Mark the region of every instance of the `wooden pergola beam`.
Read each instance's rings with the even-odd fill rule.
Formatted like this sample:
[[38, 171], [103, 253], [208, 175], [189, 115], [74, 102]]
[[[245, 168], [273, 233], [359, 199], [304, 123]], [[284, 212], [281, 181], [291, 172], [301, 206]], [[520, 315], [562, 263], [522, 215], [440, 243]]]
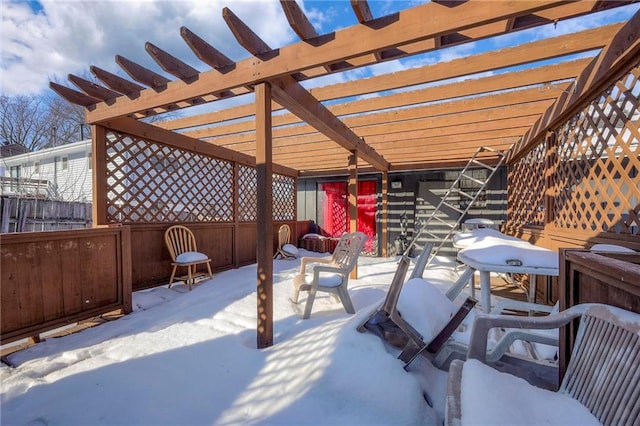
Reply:
[[69, 88], [54, 82], [49, 82], [49, 87], [60, 96], [69, 102], [74, 104], [83, 106], [88, 108], [92, 108], [100, 99], [93, 97]]
[[92, 73], [108, 87], [126, 96], [131, 96], [136, 94], [145, 89], [145, 87], [132, 82], [128, 80], [104, 70], [96, 66], [91, 66], [90, 69]]
[[180, 35], [188, 46], [200, 60], [218, 71], [222, 73], [228, 72], [235, 66], [235, 62], [184, 26], [180, 28]]
[[[140, 65], [120, 55], [116, 55], [116, 62], [129, 76], [135, 80], [152, 88], [155, 88], [167, 85], [171, 80]], [[183, 99], [179, 100], [183, 102]]]
[[385, 171], [389, 169], [389, 163], [367, 144], [317, 100], [305, 89], [291, 77], [283, 77], [272, 82], [272, 93], [275, 99], [293, 113], [344, 148], [350, 151], [356, 150], [361, 158], [380, 171]]
[[[323, 105], [316, 99], [291, 76], [284, 76], [272, 80], [270, 92], [275, 100], [296, 115], [349, 151], [357, 150], [362, 152], [362, 158], [376, 168], [380, 170], [387, 170], [389, 165], [385, 160], [366, 144]], [[259, 57], [271, 51], [271, 48], [242, 21], [227, 8], [223, 8], [223, 17], [239, 43], [253, 55]]]
[[265, 56], [274, 50], [267, 44], [236, 15], [228, 8], [224, 7], [222, 11], [222, 16], [238, 42], [242, 47], [254, 56], [263, 59], [269, 59]]
[[101, 86], [92, 82], [72, 74], [68, 74], [68, 80], [70, 81], [77, 87], [88, 95], [95, 98], [105, 101], [121, 96], [122, 94]]
[[[355, 15], [357, 19], [360, 24], [365, 24], [368, 22], [373, 20], [373, 15], [368, 4], [367, 0], [351, 0], [350, 3]], [[376, 61], [382, 61], [382, 54], [379, 52], [373, 52]]]
[[[217, 72], [209, 71], [200, 74], [198, 80], [190, 84], [177, 80], [167, 84], [167, 88], [160, 93], [153, 90], [144, 90], [137, 99], [118, 98], [113, 105], [97, 104], [95, 110], [87, 112], [87, 122], [92, 123], [116, 116], [127, 115], [235, 88], [249, 85], [284, 75], [289, 75], [311, 68], [333, 63], [368, 54], [383, 49], [387, 49], [431, 38], [442, 33], [452, 32], [479, 25], [503, 20], [515, 16], [561, 5], [562, 1], [524, 1], [501, 3], [499, 8], [488, 8], [482, 2], [470, 1], [456, 8], [454, 12], [435, 3], [429, 3], [398, 13], [394, 21], [375, 29], [363, 25], [351, 27], [334, 33], [332, 39], [323, 44], [315, 46], [302, 41], [276, 50], [277, 55], [265, 61], [258, 61], [254, 58], [237, 63], [235, 69], [223, 75]], [[429, 28], [425, 28], [424, 22], [430, 22]], [[439, 20], [432, 20], [433, 16], [439, 16]]]
[[[544, 109], [555, 100], [560, 92], [568, 89], [569, 83], [557, 85], [551, 85], [543, 91], [538, 87], [523, 89], [511, 93], [486, 95], [479, 99], [462, 99], [430, 105], [416, 106], [395, 110], [343, 118], [344, 123], [354, 130], [366, 125], [383, 125], [429, 118], [435, 119], [453, 114], [462, 118], [465, 113], [475, 111], [484, 114], [493, 114], [492, 109], [507, 110], [516, 114], [540, 108], [545, 105]], [[234, 124], [184, 132], [185, 134], [198, 139], [203, 138], [218, 137], [209, 141], [224, 146], [222, 137], [226, 137], [230, 141], [237, 137], [237, 142], [242, 140], [240, 133], [250, 132], [256, 129], [252, 122]], [[298, 136], [315, 132], [311, 126], [305, 125], [290, 126], [300, 122], [299, 118], [292, 114], [285, 114], [274, 117], [274, 138], [289, 136]], [[519, 108], [512, 108], [515, 104]]]
[[[239, 163], [251, 167], [255, 167], [256, 163], [255, 157], [246, 155], [246, 154], [215, 145], [177, 133], [128, 117], [121, 117], [103, 122], [102, 126], [112, 129], [148, 140], [157, 141], [177, 148], [191, 151], [220, 159]], [[281, 165], [274, 164], [273, 167], [274, 172], [284, 175], [291, 176], [297, 176], [297, 171]]]
[[[621, 28], [622, 24], [614, 24], [587, 30], [577, 34], [561, 36], [533, 42], [518, 46], [453, 60], [445, 63], [441, 63], [368, 78], [310, 89], [314, 97], [321, 101], [331, 100], [351, 96], [358, 96], [379, 91], [392, 90], [413, 85], [428, 83], [517, 65], [556, 58], [565, 55], [573, 54], [601, 48], [609, 38]], [[227, 110], [224, 115], [219, 111], [191, 117], [186, 117], [159, 123], [160, 126], [170, 129], [180, 129], [251, 116], [253, 112], [253, 105], [246, 105]], [[283, 107], [274, 105], [272, 110], [277, 111]]]
[[145, 42], [145, 49], [146, 51], [164, 71], [182, 80], [189, 81], [198, 76], [199, 71], [160, 48], [149, 42]]
[[362, 95], [440, 81], [537, 62], [585, 52], [603, 47], [608, 39], [620, 29], [623, 24], [612, 24], [607, 26], [588, 30], [581, 32], [579, 36], [572, 34], [532, 42], [521, 45], [455, 59], [448, 61], [362, 79], [356, 81], [325, 86], [311, 89], [311, 93], [320, 100], [327, 100], [345, 97]]
[[313, 26], [310, 22], [307, 17], [295, 1], [289, 0], [280, 0], [280, 3], [290, 26], [301, 40], [307, 40], [318, 36], [318, 34]]
[[[537, 85], [549, 82], [573, 78], [581, 72], [590, 60], [586, 58], [561, 65], [557, 64], [500, 75], [495, 75], [474, 80], [458, 82], [447, 85], [431, 87], [415, 91], [399, 93], [374, 98], [352, 101], [347, 103], [331, 105], [327, 107], [333, 114], [337, 116], [370, 112], [383, 109], [388, 109], [453, 99], [461, 99], [467, 97], [509, 90], [529, 85]], [[215, 129], [201, 129], [185, 132], [193, 137], [202, 138], [221, 134]], [[543, 90], [553, 90], [551, 85]], [[506, 92], [504, 96], [512, 96]], [[558, 91], [555, 98], [562, 92]], [[236, 138], [233, 135], [230, 139]]]
[[[319, 37], [319, 35], [302, 10], [294, 0], [280, 0], [281, 6], [286, 16], [290, 26], [300, 39], [304, 41]], [[343, 69], [352, 66], [344, 62], [341, 63], [336, 65], [324, 65], [325, 71], [329, 73], [334, 71], [336, 69]]]
[[[456, 131], [457, 127], [479, 123], [487, 125], [499, 125], [508, 123], [501, 120], [520, 117], [529, 117], [533, 115], [541, 115], [553, 101], [553, 99], [546, 99], [525, 103], [517, 103], [510, 105], [495, 105], [491, 100], [482, 102], [483, 107], [472, 107], [471, 103], [453, 102], [446, 106], [448, 110], [456, 112], [447, 114], [438, 114], [445, 109], [440, 105], [434, 105], [435, 108], [423, 107], [415, 107], [392, 112], [383, 112], [346, 118], [342, 121], [361, 137], [367, 137], [367, 143], [371, 145], [369, 137], [388, 134], [403, 133], [416, 130], [445, 129], [449, 127]], [[324, 135], [318, 134], [316, 129], [308, 125], [301, 126], [287, 126], [280, 128], [274, 128], [273, 133], [276, 148], [284, 147], [303, 146], [307, 149], [309, 144], [324, 143], [331, 143]], [[232, 144], [234, 150], [244, 151], [252, 148], [255, 137], [252, 133], [233, 136], [228, 136], [207, 140], [217, 145], [231, 147], [226, 141]], [[197, 137], [187, 132], [188, 136]], [[496, 95], [492, 100], [500, 97]]]

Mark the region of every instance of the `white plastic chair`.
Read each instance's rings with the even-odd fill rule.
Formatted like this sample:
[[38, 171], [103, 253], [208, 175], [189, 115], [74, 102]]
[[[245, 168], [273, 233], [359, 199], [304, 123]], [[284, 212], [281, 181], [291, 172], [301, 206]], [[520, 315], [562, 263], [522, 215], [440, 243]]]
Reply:
[[[300, 291], [308, 291], [309, 293], [306, 304], [303, 319], [309, 319], [317, 291], [329, 292], [340, 299], [347, 313], [354, 314], [355, 310], [348, 293], [348, 285], [349, 275], [356, 265], [360, 253], [368, 237], [362, 231], [343, 235], [335, 249], [331, 258], [302, 257], [301, 262], [301, 269], [299, 274], [294, 277], [294, 291], [292, 301], [297, 304]], [[306, 271], [309, 264], [311, 271]]]
[[[445, 412], [445, 426], [460, 426], [463, 422], [462, 416], [469, 416], [469, 420], [477, 422], [490, 421], [492, 425], [512, 424], [523, 419], [548, 424], [566, 424], [568, 411], [585, 414], [587, 418], [573, 421], [580, 424], [597, 423], [605, 425], [636, 425], [640, 415], [640, 315], [611, 306], [599, 304], [582, 304], [545, 317], [519, 317], [480, 314], [475, 320], [468, 355], [468, 361], [454, 360], [450, 365]], [[512, 375], [503, 373], [481, 364], [487, 362], [487, 337], [490, 329], [495, 327], [508, 328], [548, 329], [562, 326], [580, 317], [580, 324], [566, 373], [557, 392], [544, 391]], [[519, 419], [497, 417], [510, 410], [501, 410], [494, 404], [510, 404], [504, 399], [514, 396], [514, 386], [518, 387], [517, 395]], [[475, 400], [472, 409], [463, 406], [471, 395], [475, 395], [483, 401]], [[482, 383], [474, 383], [472, 378], [482, 376]], [[502, 387], [496, 388], [496, 383], [501, 383]], [[528, 392], [536, 397], [528, 398]], [[465, 397], [466, 391], [472, 394]]]

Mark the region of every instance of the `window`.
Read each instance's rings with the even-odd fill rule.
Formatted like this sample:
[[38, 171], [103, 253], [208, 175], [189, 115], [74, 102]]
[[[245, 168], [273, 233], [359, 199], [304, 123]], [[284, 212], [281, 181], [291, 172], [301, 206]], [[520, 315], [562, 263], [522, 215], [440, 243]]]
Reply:
[[34, 165], [34, 174], [40, 174], [40, 162], [38, 161], [36, 161]]
[[93, 153], [89, 152], [86, 154], [87, 164], [87, 169], [90, 170], [92, 169], [92, 154]]
[[19, 179], [21, 175], [21, 166], [17, 165], [19, 166], [11, 166], [10, 169], [10, 173], [11, 181], [10, 185], [11, 191], [17, 191], [19, 188]]
[[62, 160], [62, 170], [68, 170], [68, 157], [63, 157]]
[[11, 166], [10, 169], [10, 176], [13, 178], [19, 178], [21, 174], [21, 166], [17, 165], [19, 166]]

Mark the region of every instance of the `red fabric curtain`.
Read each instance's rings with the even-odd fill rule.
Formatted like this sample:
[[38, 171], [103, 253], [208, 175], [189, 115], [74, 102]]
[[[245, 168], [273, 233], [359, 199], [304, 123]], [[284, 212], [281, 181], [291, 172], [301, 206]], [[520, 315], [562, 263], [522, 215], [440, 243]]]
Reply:
[[[320, 226], [324, 234], [331, 237], [339, 237], [345, 232], [347, 232], [349, 220], [347, 190], [347, 184], [344, 182], [331, 182], [319, 184], [319, 191], [323, 193], [324, 197], [324, 201], [322, 207], [322, 218]], [[370, 251], [374, 249], [376, 230], [377, 196], [376, 189], [376, 181], [358, 181], [358, 230], [364, 233], [369, 237], [365, 250]]]

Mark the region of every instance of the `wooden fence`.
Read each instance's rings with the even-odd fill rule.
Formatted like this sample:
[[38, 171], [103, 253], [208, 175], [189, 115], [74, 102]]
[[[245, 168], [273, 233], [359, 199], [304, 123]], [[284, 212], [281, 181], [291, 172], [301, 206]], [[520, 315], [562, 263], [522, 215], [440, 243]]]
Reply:
[[[561, 304], [559, 309], [563, 310], [581, 303], [604, 303], [635, 312], [640, 314], [640, 253], [620, 253], [598, 254], [582, 249], [563, 249], [561, 253], [559, 287]], [[560, 339], [561, 348], [559, 356], [561, 379], [564, 374], [570, 356], [577, 331], [577, 323], [561, 328]]]
[[[181, 223], [191, 229], [194, 233], [199, 251], [207, 254], [212, 260], [211, 266], [213, 271], [221, 271], [236, 268], [256, 262], [256, 251], [257, 227], [256, 223], [214, 223], [192, 222], [190, 223]], [[157, 224], [130, 224], [131, 231], [132, 275], [133, 290], [135, 291], [167, 283], [171, 272], [171, 260], [164, 242], [164, 232], [173, 223]], [[309, 231], [309, 222], [286, 221], [288, 222], [274, 222], [274, 254], [277, 243], [277, 229], [284, 223], [288, 224], [292, 231], [291, 240], [295, 245], [300, 237]]]
[[1, 343], [5, 344], [25, 337], [36, 336], [43, 332], [116, 310], [121, 310], [126, 314], [132, 311], [130, 233], [128, 227], [104, 228], [95, 229], [7, 234], [2, 236], [0, 251], [1, 268], [0, 273], [0, 335]]
[[[541, 246], [555, 250], [573, 247], [589, 247], [596, 243], [617, 244], [640, 251], [640, 135], [638, 131], [640, 64], [636, 63], [566, 120], [550, 131], [545, 140], [541, 141], [523, 157], [509, 164], [508, 185], [508, 220], [505, 228], [507, 232]], [[543, 301], [552, 302], [558, 298], [556, 281], [549, 285], [538, 284], [539, 296]]]
[[0, 210], [1, 214], [0, 225], [0, 233], [25, 232], [90, 228], [92, 224], [92, 207], [91, 203], [61, 201], [39, 198], [27, 198], [3, 196], [0, 199]]

